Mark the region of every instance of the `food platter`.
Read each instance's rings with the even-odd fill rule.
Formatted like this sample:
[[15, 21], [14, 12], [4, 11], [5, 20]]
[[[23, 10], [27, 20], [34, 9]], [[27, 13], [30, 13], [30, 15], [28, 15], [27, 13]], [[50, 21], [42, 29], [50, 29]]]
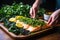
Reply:
[[[8, 35], [10, 35], [12, 38], [14, 38], [14, 39], [26, 39], [26, 38], [34, 37], [35, 36], [38, 35], [49, 30], [53, 28], [47, 24], [47, 22], [41, 19], [31, 19], [32, 18], [24, 17], [24, 16], [16, 16], [8, 19], [8, 20], [3, 22], [3, 23], [0, 23], [0, 28], [5, 31]], [[26, 24], [30, 26], [27, 26], [22, 24]], [[26, 29], [25, 27], [27, 27]], [[18, 31], [16, 31], [17, 29]], [[12, 23], [14, 23], [12, 24]], [[13, 25], [13, 24], [15, 24]], [[7, 24], [7, 25], [6, 24]], [[12, 24], [12, 25], [11, 24]], [[21, 26], [22, 25], [22, 26]], [[23, 29], [22, 28], [23, 28]], [[21, 29], [22, 29], [22, 30]], [[27, 34], [26, 34], [27, 33]]]
[[16, 35], [13, 33], [8, 31], [8, 30], [4, 25], [4, 23], [0, 23], [0, 28], [10, 36], [15, 39], [24, 39], [28, 38], [33, 37], [36, 35], [38, 35], [47, 31], [52, 29], [52, 27], [51, 27], [44, 29], [41, 30], [31, 34], [25, 35]]

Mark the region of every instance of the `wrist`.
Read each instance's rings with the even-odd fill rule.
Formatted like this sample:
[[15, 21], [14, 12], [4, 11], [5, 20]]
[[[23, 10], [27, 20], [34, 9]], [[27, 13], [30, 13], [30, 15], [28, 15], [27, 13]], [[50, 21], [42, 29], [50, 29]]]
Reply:
[[57, 12], [60, 16], [60, 9], [58, 9]]
[[43, 2], [41, 0], [37, 0], [34, 2], [38, 5], [39, 5]]
[[33, 5], [34, 6], [38, 8], [40, 4], [40, 0], [36, 0]]

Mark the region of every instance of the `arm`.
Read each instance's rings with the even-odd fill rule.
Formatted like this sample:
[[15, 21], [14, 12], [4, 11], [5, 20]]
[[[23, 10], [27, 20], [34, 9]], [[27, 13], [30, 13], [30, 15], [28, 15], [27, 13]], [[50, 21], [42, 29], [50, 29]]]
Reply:
[[35, 0], [35, 1], [30, 10], [30, 12], [31, 18], [35, 18], [36, 13], [37, 13], [39, 6], [40, 5], [42, 1], [40, 0]]

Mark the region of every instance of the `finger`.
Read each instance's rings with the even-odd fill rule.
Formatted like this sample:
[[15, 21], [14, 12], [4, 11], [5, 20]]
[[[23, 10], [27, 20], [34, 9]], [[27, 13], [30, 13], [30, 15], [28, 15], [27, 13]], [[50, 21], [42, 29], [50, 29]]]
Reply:
[[52, 17], [50, 17], [48, 21], [48, 25], [52, 20]]
[[58, 22], [58, 16], [56, 16], [54, 22], [54, 24], [57, 24]]
[[54, 20], [53, 24], [54, 23], [53, 25], [57, 24], [58, 20], [57, 21], [58, 17], [57, 15], [53, 20]]
[[54, 18], [51, 18], [51, 20], [49, 24], [51, 26], [53, 23], [54, 22]]
[[30, 15], [32, 15], [32, 7], [30, 10]]
[[33, 9], [33, 18], [35, 18], [35, 9]]
[[58, 19], [58, 15], [56, 16], [54, 21]]
[[30, 10], [30, 15], [32, 19], [33, 12], [32, 9], [33, 11], [32, 7]]

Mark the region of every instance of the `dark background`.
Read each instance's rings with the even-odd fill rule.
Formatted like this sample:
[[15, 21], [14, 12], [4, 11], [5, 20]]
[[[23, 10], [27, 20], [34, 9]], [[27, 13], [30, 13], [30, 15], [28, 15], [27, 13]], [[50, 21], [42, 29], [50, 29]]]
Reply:
[[[31, 4], [33, 4], [35, 0], [0, 0], [0, 6], [1, 8], [3, 4], [9, 4], [10, 5], [15, 2], [17, 3], [22, 2], [25, 4], [33, 5]], [[56, 6], [56, 0], [44, 0], [46, 1], [42, 3], [40, 7], [44, 7], [46, 9], [54, 11]]]

